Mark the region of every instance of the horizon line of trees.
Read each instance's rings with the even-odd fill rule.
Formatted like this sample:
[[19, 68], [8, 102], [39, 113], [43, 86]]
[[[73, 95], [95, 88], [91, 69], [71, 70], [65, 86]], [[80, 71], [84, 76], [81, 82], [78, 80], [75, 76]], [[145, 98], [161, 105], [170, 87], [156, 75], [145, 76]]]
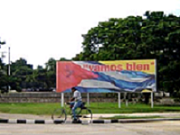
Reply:
[[[13, 90], [22, 91], [22, 89], [35, 89], [33, 90], [42, 89], [47, 90], [51, 89], [56, 88], [56, 61], [54, 58], [50, 58], [45, 64], [45, 67], [38, 65], [36, 69], [33, 69], [33, 65], [28, 63], [27, 62], [24, 58], [20, 58], [20, 59], [13, 62], [11, 64], [10, 76], [8, 76], [8, 64], [3, 63], [1, 57], [0, 59], [0, 88], [1, 92], [7, 92], [8, 90], [8, 86], [10, 86], [10, 89]], [[60, 58], [60, 61], [69, 60], [65, 58], [64, 58]]]

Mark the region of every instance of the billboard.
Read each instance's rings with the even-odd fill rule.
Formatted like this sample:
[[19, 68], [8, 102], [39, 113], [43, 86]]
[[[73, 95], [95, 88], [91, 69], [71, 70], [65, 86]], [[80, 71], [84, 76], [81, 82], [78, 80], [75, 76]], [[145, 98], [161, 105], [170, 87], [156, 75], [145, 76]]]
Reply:
[[145, 89], [149, 89], [155, 91], [156, 91], [156, 60], [152, 59], [150, 60], [128, 60], [106, 61], [57, 61], [56, 66], [56, 91], [59, 92], [71, 92], [71, 87], [76, 87], [79, 91], [84, 92], [94, 93], [97, 92], [103, 93], [110, 92], [140, 92]]

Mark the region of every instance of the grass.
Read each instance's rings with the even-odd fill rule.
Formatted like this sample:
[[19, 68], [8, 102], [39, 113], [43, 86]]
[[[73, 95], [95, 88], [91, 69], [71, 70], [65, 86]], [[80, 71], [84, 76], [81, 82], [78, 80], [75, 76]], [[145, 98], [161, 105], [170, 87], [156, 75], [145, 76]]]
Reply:
[[[104, 113], [102, 114], [111, 113], [129, 113], [154, 112], [180, 112], [180, 107], [178, 106], [157, 106], [155, 105], [152, 109], [150, 105], [140, 104], [129, 104], [129, 106], [127, 108], [122, 102], [121, 108], [118, 108], [118, 107], [117, 103], [90, 103], [90, 107], [89, 107], [92, 111], [94, 113]], [[44, 115], [48, 115], [52, 114], [53, 110], [60, 107], [60, 103], [0, 103], [0, 112], [5, 113], [11, 113], [16, 114], [14, 113], [21, 114], [27, 114]]]
[[99, 113], [138, 113], [145, 112], [143, 113], [154, 112], [180, 112], [180, 106], [165, 106], [155, 105], [152, 109], [150, 105], [143, 104], [137, 103], [139, 104], [129, 104], [128, 107], [124, 106], [126, 105], [122, 103], [121, 105], [121, 109], [120, 107], [119, 109], [117, 103], [95, 103], [90, 106], [90, 108], [94, 111], [92, 112]]

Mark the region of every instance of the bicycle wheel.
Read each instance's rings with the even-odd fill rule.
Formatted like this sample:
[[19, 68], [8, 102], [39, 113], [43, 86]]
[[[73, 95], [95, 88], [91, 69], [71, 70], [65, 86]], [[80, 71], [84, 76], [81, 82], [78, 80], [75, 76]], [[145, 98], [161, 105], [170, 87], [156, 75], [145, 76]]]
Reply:
[[77, 117], [81, 118], [83, 120], [88, 120], [88, 121], [92, 120], [92, 111], [90, 109], [86, 108], [87, 109], [80, 109], [77, 113]]
[[55, 109], [51, 117], [53, 119], [51, 120], [56, 120], [65, 122], [67, 118], [67, 115], [65, 109], [61, 108], [57, 108], [59, 109]]

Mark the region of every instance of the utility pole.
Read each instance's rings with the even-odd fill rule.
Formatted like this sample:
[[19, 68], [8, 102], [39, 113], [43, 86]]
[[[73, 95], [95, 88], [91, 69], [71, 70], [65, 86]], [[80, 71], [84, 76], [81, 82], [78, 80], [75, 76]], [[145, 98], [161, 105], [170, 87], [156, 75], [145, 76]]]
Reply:
[[10, 47], [8, 48], [9, 52], [8, 57], [9, 58], [8, 63], [8, 74], [10, 77]]
[[[10, 48], [9, 46], [8, 51], [9, 51], [8, 56], [8, 75], [10, 78]], [[8, 86], [8, 90], [10, 91], [10, 83]]]

